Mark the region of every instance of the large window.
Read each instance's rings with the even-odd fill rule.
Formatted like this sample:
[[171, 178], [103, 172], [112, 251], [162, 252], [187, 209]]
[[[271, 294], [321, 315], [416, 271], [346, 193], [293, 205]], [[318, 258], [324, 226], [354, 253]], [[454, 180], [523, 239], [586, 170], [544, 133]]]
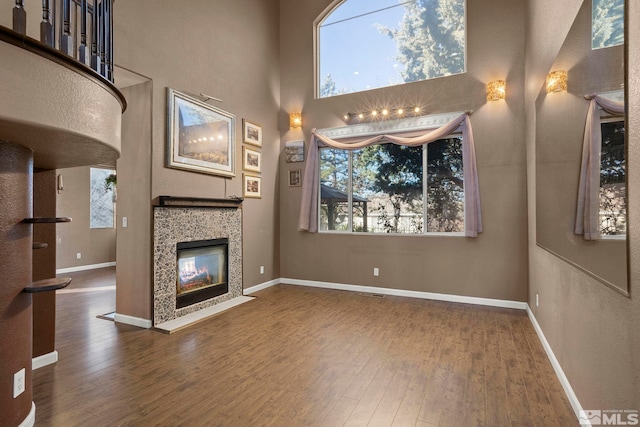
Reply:
[[597, 49], [610, 47], [620, 45], [624, 43], [624, 0], [592, 0], [592, 49]]
[[626, 236], [626, 194], [625, 149], [625, 122], [619, 119], [603, 120], [601, 125], [602, 137], [602, 142], [600, 172], [600, 191], [599, 195], [600, 203], [599, 215], [600, 233], [604, 236]]
[[418, 147], [409, 147], [392, 144], [373, 145], [360, 150], [348, 151], [331, 148], [321, 148], [320, 153], [320, 203], [319, 230], [364, 233], [390, 233], [419, 234], [445, 232], [464, 233], [464, 202], [462, 158], [462, 138], [452, 137]]
[[320, 98], [457, 74], [465, 72], [465, 0], [345, 0], [322, 20], [317, 26], [318, 48], [318, 93]]

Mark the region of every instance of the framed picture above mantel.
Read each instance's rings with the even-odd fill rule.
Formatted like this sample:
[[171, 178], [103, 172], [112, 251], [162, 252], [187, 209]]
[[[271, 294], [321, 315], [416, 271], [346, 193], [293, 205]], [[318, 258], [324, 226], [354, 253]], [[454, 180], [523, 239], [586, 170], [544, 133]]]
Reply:
[[167, 145], [167, 167], [172, 168], [228, 177], [235, 177], [235, 115], [222, 110], [176, 90], [168, 88]]

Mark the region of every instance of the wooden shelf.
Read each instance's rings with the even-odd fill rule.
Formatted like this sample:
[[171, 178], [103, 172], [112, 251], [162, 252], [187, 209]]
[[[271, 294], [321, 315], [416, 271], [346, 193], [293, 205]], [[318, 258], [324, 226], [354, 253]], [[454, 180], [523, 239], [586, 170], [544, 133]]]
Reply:
[[33, 218], [26, 218], [22, 220], [23, 223], [36, 224], [64, 223], [70, 222], [73, 220], [69, 217], [35, 217]]
[[23, 292], [30, 293], [37, 293], [42, 292], [53, 291], [64, 288], [71, 282], [72, 278], [68, 277], [59, 277], [61, 278], [56, 278], [40, 280], [32, 283], [28, 286], [23, 289]]
[[192, 208], [240, 208], [244, 199], [239, 197], [227, 198], [228, 199], [207, 198], [185, 197], [159, 196], [152, 201], [152, 205], [156, 207], [169, 207]]
[[40, 249], [44, 249], [48, 247], [48, 245], [47, 243], [39, 242], [33, 242], [32, 245], [32, 249], [35, 250]]

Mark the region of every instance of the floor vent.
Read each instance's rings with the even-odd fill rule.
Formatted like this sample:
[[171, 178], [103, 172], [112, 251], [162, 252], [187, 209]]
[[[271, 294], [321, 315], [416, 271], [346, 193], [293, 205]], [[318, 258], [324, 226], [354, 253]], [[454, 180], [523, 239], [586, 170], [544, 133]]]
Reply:
[[384, 298], [385, 295], [381, 294], [365, 293], [359, 293], [359, 295], [368, 297], [379, 298]]

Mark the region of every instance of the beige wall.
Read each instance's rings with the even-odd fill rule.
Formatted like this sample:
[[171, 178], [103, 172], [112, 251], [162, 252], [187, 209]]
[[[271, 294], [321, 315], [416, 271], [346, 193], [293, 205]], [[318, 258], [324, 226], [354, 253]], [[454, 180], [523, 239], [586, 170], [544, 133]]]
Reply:
[[[408, 106], [418, 102], [430, 113], [474, 110], [471, 120], [475, 139], [485, 231], [476, 239], [460, 237], [413, 237], [366, 235], [312, 234], [296, 231], [301, 189], [297, 187], [289, 188], [286, 179], [288, 170], [301, 167], [301, 163], [287, 164], [281, 158], [281, 265], [283, 277], [521, 301], [527, 298], [527, 244], [526, 181], [524, 127], [524, 2], [508, 0], [468, 1], [467, 74], [318, 100], [314, 99], [313, 62], [313, 22], [329, 4], [329, 0], [306, 1], [303, 7], [294, 0], [281, 0], [282, 124], [291, 110], [303, 111], [303, 131], [282, 131], [282, 142], [303, 139], [308, 143], [311, 128], [344, 126], [341, 116], [350, 111], [359, 111], [376, 102], [406, 102]], [[487, 103], [485, 99], [485, 83], [498, 78], [507, 80], [507, 101]], [[380, 277], [373, 277], [373, 267], [380, 267]]]
[[[117, 239], [116, 270], [116, 310], [118, 314], [132, 316], [144, 319], [151, 319], [152, 311], [152, 269], [151, 205], [149, 201], [151, 185], [151, 155], [152, 135], [151, 131], [153, 82], [147, 82], [124, 88], [122, 92], [127, 99], [128, 107], [122, 118], [122, 153], [117, 163], [118, 181]], [[127, 218], [127, 228], [123, 227], [123, 218]]]
[[[64, 190], [57, 195], [56, 204], [57, 217], [72, 217], [71, 223], [61, 223], [56, 225], [57, 244], [56, 255], [56, 269], [115, 262], [116, 258], [116, 228], [90, 229], [90, 167], [77, 167], [57, 170], [57, 174], [63, 175]], [[81, 253], [81, 259], [77, 259], [76, 253]]]
[[[580, 402], [585, 409], [637, 409], [640, 398], [640, 308], [636, 294], [640, 291], [640, 234], [633, 226], [640, 218], [640, 195], [635, 185], [640, 181], [640, 169], [636, 166], [640, 159], [640, 77], [640, 30], [640, 8], [637, 2], [629, 2], [629, 71], [628, 75], [629, 107], [628, 137], [629, 144], [628, 167], [629, 187], [629, 235], [631, 299], [623, 296], [539, 247], [535, 243], [536, 224], [535, 217], [535, 101], [545, 76], [552, 64], [582, 2], [578, 0], [559, 2], [551, 0], [532, 0], [528, 2], [527, 19], [527, 71], [526, 82], [527, 152], [528, 177], [530, 278], [529, 303]], [[538, 293], [541, 305], [536, 308], [534, 299]]]
[[[245, 288], [273, 279], [280, 276], [278, 256], [278, 216], [277, 192], [279, 144], [280, 137], [277, 120], [280, 93], [278, 27], [279, 29], [278, 1], [253, 0], [217, 1], [200, 0], [187, 2], [138, 0], [118, 3], [115, 8], [114, 29], [116, 50], [115, 57], [116, 64], [149, 77], [153, 81], [152, 106], [151, 190], [147, 197], [147, 202], [160, 195], [223, 198], [234, 195], [242, 196], [242, 152], [241, 125], [244, 118], [261, 125], [263, 129], [262, 166], [262, 199], [246, 199], [243, 205], [244, 261], [243, 282]], [[193, 94], [205, 93], [223, 99], [222, 103], [210, 101], [215, 106], [236, 115], [236, 177], [232, 179], [166, 168], [166, 87]], [[259, 274], [260, 266], [265, 266], [265, 274]]]

